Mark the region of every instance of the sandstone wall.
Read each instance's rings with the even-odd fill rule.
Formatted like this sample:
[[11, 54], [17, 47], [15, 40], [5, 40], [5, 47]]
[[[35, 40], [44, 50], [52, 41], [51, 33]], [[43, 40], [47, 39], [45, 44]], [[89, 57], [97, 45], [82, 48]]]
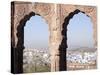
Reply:
[[[13, 58], [15, 62], [14, 63], [14, 67], [12, 68], [16, 69], [15, 73], [21, 73], [23, 71], [22, 66], [23, 62], [22, 62], [23, 58], [22, 55], [23, 57], [24, 41], [24, 28], [26, 21], [30, 19], [31, 15], [32, 16], [38, 15], [44, 18], [49, 27], [49, 33], [50, 31], [49, 40], [49, 48], [51, 55], [51, 71], [59, 71], [66, 70], [66, 54], [67, 42], [66, 44], [67, 37], [66, 33], [67, 29], [67, 24], [68, 26], [69, 21], [74, 15], [79, 13], [80, 12], [84, 13], [85, 14], [90, 17], [93, 24], [93, 36], [95, 43], [95, 47], [97, 47], [97, 11], [96, 7], [92, 6], [85, 6], [75, 5], [61, 4], [45, 3], [41, 3], [21, 2], [12, 2], [11, 7], [12, 11], [11, 9], [11, 35], [12, 49], [14, 50], [15, 56]], [[18, 63], [22, 63], [22, 64], [19, 65]]]

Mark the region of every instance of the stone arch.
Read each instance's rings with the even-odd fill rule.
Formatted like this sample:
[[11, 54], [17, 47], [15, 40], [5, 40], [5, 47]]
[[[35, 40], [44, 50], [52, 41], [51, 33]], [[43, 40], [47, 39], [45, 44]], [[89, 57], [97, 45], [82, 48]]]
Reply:
[[18, 38], [17, 47], [21, 47], [20, 46], [24, 49], [24, 45], [23, 47], [24, 41], [21, 40], [24, 40], [24, 33], [23, 35], [24, 31], [23, 33], [24, 27], [26, 23], [31, 17], [36, 15], [41, 16], [40, 14], [37, 14], [33, 12], [32, 12], [30, 13], [28, 14], [30, 15], [25, 15], [24, 17], [20, 22], [17, 28], [17, 36]]
[[29, 20], [31, 16], [35, 16], [35, 14], [36, 13], [32, 12], [28, 15], [24, 16], [24, 17], [20, 22], [17, 28], [17, 34], [18, 40], [17, 47], [20, 47], [18, 48], [22, 47], [24, 50], [24, 45], [23, 47], [24, 41], [23, 42], [24, 39], [24, 34], [23, 33], [25, 32], [23, 32], [25, 24], [27, 23], [25, 22]]
[[78, 9], [76, 9], [76, 10], [70, 13], [69, 14], [66, 18], [65, 16], [64, 22], [62, 26], [62, 32], [61, 32], [63, 37], [61, 45], [62, 43], [63, 45], [63, 47], [64, 49], [68, 47], [66, 43], [63, 42], [66, 42], [67, 38], [66, 35], [67, 37], [66, 33], [67, 29], [67, 25], [68, 25], [71, 18], [73, 18], [74, 15], [80, 13], [78, 12], [82, 12], [82, 13], [87, 15], [87, 17], [91, 17], [85, 13], [86, 12], [81, 11]]
[[[18, 26], [17, 27], [17, 35], [16, 33], [18, 41], [16, 46], [17, 54], [18, 54], [17, 57], [18, 58], [17, 63], [17, 67], [18, 71], [23, 72], [23, 51], [25, 47], [24, 46], [24, 27], [26, 23], [31, 17], [36, 15], [41, 16], [40, 14], [37, 14], [33, 12], [30, 12], [29, 15], [25, 15], [23, 19], [21, 19]], [[20, 64], [19, 65], [19, 63], [20, 63]]]
[[[72, 13], [71, 11], [67, 17], [66, 16], [62, 25], [62, 32], [61, 30], [62, 38], [61, 45], [59, 46], [59, 50], [61, 54], [60, 59], [63, 59], [63, 61], [58, 62], [61, 63], [63, 62], [66, 61], [65, 54], [66, 56], [66, 52], [65, 51], [67, 47], [68, 49], [68, 44], [66, 43], [67, 39], [67, 32], [66, 34], [68, 24], [69, 24], [70, 19], [72, 19], [74, 15], [80, 13], [78, 12], [82, 12], [82, 13], [87, 15], [87, 17], [91, 17], [85, 13], [86, 12], [81, 11], [78, 9], [74, 10]], [[65, 69], [63, 68], [67, 69], [64, 67], [64, 64], [63, 67], [59, 67], [62, 69]], [[66, 67], [66, 63], [64, 63], [65, 64]], [[60, 65], [62, 66], [61, 64]]]

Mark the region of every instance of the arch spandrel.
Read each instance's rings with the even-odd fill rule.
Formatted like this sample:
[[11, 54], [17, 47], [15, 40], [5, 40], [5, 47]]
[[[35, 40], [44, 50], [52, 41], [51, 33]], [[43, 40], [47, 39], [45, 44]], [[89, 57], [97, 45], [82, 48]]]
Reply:
[[[53, 12], [52, 14], [53, 10], [53, 6], [52, 5], [54, 4], [42, 3], [29, 3], [27, 5], [27, 2], [22, 3], [24, 2], [21, 3], [15, 2], [15, 9], [17, 9], [13, 11], [15, 12], [14, 15], [14, 29], [15, 43], [15, 47], [17, 45], [17, 41], [18, 41], [16, 34], [17, 34], [17, 30], [16, 30], [20, 22], [25, 16], [30, 14], [30, 12], [34, 12], [38, 15], [39, 15], [45, 19], [45, 21], [49, 24], [47, 25], [51, 25], [51, 21], [50, 20], [52, 16]], [[50, 26], [49, 29], [50, 31]]]
[[[90, 19], [93, 15], [96, 15], [97, 10], [95, 6], [88, 6], [76, 5], [72, 5], [60, 4], [59, 7], [60, 5], [61, 13], [62, 18], [63, 16], [62, 20], [64, 20], [65, 17], [69, 15], [69, 14], [77, 9], [83, 12], [87, 15], [90, 16]], [[97, 16], [93, 16], [95, 17]]]

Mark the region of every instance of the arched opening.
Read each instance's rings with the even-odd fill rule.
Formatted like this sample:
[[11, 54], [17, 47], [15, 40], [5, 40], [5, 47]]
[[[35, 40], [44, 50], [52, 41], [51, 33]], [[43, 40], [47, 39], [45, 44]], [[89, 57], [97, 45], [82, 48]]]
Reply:
[[[78, 9], [76, 9], [76, 10], [70, 13], [69, 14], [66, 18], [65, 16], [64, 22], [62, 26], [62, 41], [60, 46], [59, 47], [60, 53], [62, 53], [62, 56], [61, 54], [60, 59], [64, 60], [59, 62], [62, 63], [65, 65], [66, 65], [66, 67], [64, 66], [62, 67], [68, 70], [77, 70], [76, 66], [79, 67], [84, 67], [82, 68], [77, 68], [80, 69], [91, 69], [96, 68], [96, 54], [97, 56], [96, 52], [96, 48], [95, 50], [93, 43], [94, 45], [93, 31], [92, 32], [93, 28], [92, 27], [94, 26], [91, 25], [92, 23], [89, 25], [88, 25], [90, 29], [89, 31], [91, 31], [87, 34], [91, 35], [87, 38], [91, 39], [87, 42], [89, 42], [88, 46], [91, 42], [91, 45], [88, 47], [91, 47], [90, 50], [86, 49], [82, 51], [87, 51], [82, 53], [83, 55], [94, 56], [92, 57], [91, 58], [93, 59], [93, 63], [92, 61], [93, 64], [91, 65], [92, 64], [88, 64], [82, 65], [84, 64], [81, 65], [77, 64], [69, 63], [69, 60], [73, 57], [71, 56], [67, 56], [72, 54], [70, 53], [78, 53], [74, 51], [76, 50], [73, 50], [73, 52], [67, 49], [70, 49], [69, 45], [70, 46], [68, 43], [68, 41], [71, 42], [67, 39], [69, 39], [68, 34], [69, 34], [68, 31], [69, 30], [68, 27], [69, 24], [71, 19], [73, 19], [74, 15], [77, 15], [79, 13], [83, 14], [87, 19], [89, 19], [88, 21], [90, 21], [90, 19], [88, 15], [85, 14], [85, 12], [83, 12]], [[90, 57], [88, 57], [85, 56], [80, 58], [84, 58], [90, 60], [90, 58]], [[75, 27], [76, 30], [78, 30], [78, 27]], [[83, 62], [86, 60], [82, 59]], [[88, 32], [88, 29], [86, 26], [87, 30]], [[89, 50], [90, 52], [91, 53], [88, 52]], [[74, 62], [76, 60], [75, 58]], [[80, 18], [79, 20], [81, 21]], [[71, 34], [74, 35], [76, 34]], [[66, 58], [65, 56], [66, 54]], [[88, 66], [90, 65], [92, 66]], [[77, 23], [78, 25], [78, 22]], [[73, 37], [74, 39], [74, 36]], [[69, 68], [70, 67], [72, 68]], [[74, 67], [76, 68], [73, 68]]]
[[66, 31], [67, 29], [66, 34], [67, 38], [66, 42], [68, 47], [67, 48], [67, 60], [66, 58], [67, 62], [67, 70], [74, 70], [87, 69], [91, 69], [96, 68], [96, 50], [94, 45], [93, 32], [93, 25], [91, 20], [89, 16], [88, 16], [82, 12], [78, 10], [79, 11], [78, 13], [74, 13], [73, 16], [69, 16], [71, 17], [66, 28], [67, 28]]
[[[36, 47], [34, 44], [34, 46], [30, 46], [26, 44], [29, 44], [29, 42], [25, 44], [24, 41], [25, 43], [24, 39], [25, 39], [28, 37], [24, 38], [25, 33], [24, 35], [25, 30], [24, 32], [25, 27], [31, 25], [26, 25], [28, 20], [29, 23], [29, 19], [30, 21], [33, 15], [33, 17], [36, 16], [38, 17], [36, 18], [42, 18], [42, 23], [45, 23], [46, 24], [45, 20], [38, 14], [36, 14], [33, 12], [32, 12], [28, 15], [24, 16], [24, 17], [20, 22], [17, 28], [17, 32], [18, 42], [15, 50], [16, 52], [16, 56], [15, 54], [16, 58], [15, 61], [18, 61], [14, 63], [17, 65], [15, 65], [16, 73], [30, 72], [30, 70], [26, 71], [22, 68], [26, 67], [24, 65], [25, 63], [28, 64], [26, 63], [28, 62], [24, 62], [23, 58], [24, 59], [27, 57], [23, 57], [24, 51], [25, 53], [25, 48], [27, 48], [32, 47], [30, 48], [34, 47], [35, 48], [39, 47], [40, 50], [40, 48], [45, 49], [44, 52], [45, 55], [42, 55], [40, 56], [45, 57], [44, 59], [46, 60], [48, 56], [49, 58], [49, 53], [47, 53], [48, 51], [48, 44], [47, 46], [48, 40], [49, 39], [48, 36], [49, 38], [48, 34], [49, 36], [47, 29], [48, 31], [48, 26], [46, 25], [43, 26], [42, 24], [42, 27], [45, 27], [45, 31], [44, 29], [42, 29], [44, 33], [41, 32], [41, 27], [40, 29], [41, 25], [39, 28], [39, 25], [41, 24], [37, 25], [38, 27], [38, 28], [36, 27], [35, 31], [36, 30], [41, 33], [37, 33], [38, 37], [37, 35], [38, 43], [36, 41], [36, 39], [34, 41], [34, 37], [37, 38], [34, 36], [35, 37], [32, 36], [33, 37], [33, 40], [31, 39], [28, 41], [33, 41], [34, 43], [35, 44], [35, 43], [39, 44], [39, 46]], [[47, 63], [51, 64], [50, 63], [49, 61], [41, 65], [46, 65], [43, 67], [47, 67], [45, 69], [43, 68], [37, 71], [37, 72], [48, 71], [50, 70], [50, 64], [49, 67]], [[34, 34], [33, 33], [35, 32], [31, 32], [30, 34], [31, 35], [27, 35], [31, 37], [32, 34], [33, 36]], [[39, 19], [38, 19], [34, 21], [38, 21], [37, 23], [39, 23], [39, 22]], [[47, 43], [44, 44], [44, 41], [47, 41]], [[32, 31], [34, 28], [33, 29], [30, 27], [31, 29], [27, 29], [30, 30], [32, 29]], [[32, 25], [33, 23], [33, 27], [35, 26], [33, 22]], [[46, 33], [47, 37], [44, 36]], [[43, 51], [39, 51], [42, 53], [43, 54]], [[47, 39], [42, 38], [44, 37]], [[30, 33], [26, 33], [28, 34]], [[29, 52], [28, 54], [30, 54]], [[31, 72], [33, 72], [32, 70]], [[41, 43], [43, 44], [40, 44]], [[27, 56], [27, 53], [26, 54]]]
[[94, 47], [93, 32], [93, 25], [90, 18], [86, 15], [80, 12], [79, 13], [74, 15], [72, 19], [70, 20], [68, 25], [67, 28], [67, 35], [68, 39], [67, 40], [68, 46], [67, 50], [70, 50], [80, 48], [84, 48], [82, 47], [86, 48], [84, 47], [93, 48]]
[[[65, 16], [64, 22], [62, 26], [62, 31], [61, 32], [62, 36], [62, 40], [60, 46], [59, 47], [60, 59], [59, 64], [60, 68], [59, 66], [60, 70], [65, 71], [63, 70], [67, 70], [67, 64], [66, 55], [67, 51], [66, 50], [68, 47], [68, 45], [66, 41], [67, 41], [67, 35], [66, 30], [67, 32], [67, 27], [71, 18], [76, 14], [77, 14], [81, 11], [77, 9], [75, 11], [70, 13], [66, 18]], [[84, 13], [83, 11], [82, 13]]]
[[28, 73], [35, 72], [46, 72], [50, 71], [50, 67], [49, 54], [48, 48], [49, 38], [48, 26], [44, 19], [40, 16], [36, 15], [34, 17], [33, 15], [30, 19], [30, 20], [27, 21], [25, 26], [24, 29], [24, 47], [25, 47], [23, 55], [24, 58], [23, 59], [24, 64], [23, 65], [23, 71], [27, 73], [30, 72]]

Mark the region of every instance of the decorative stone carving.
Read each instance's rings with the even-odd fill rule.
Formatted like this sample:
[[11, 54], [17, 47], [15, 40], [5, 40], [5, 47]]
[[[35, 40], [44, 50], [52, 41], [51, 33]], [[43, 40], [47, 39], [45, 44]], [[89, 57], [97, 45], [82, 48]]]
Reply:
[[86, 7], [88, 8], [84, 8], [84, 12], [88, 13], [92, 13], [94, 10], [94, 6], [93, 8], [91, 7]]
[[39, 13], [40, 13], [44, 16], [49, 15], [51, 8], [50, 4], [42, 3], [35, 3], [34, 5], [34, 9]]

